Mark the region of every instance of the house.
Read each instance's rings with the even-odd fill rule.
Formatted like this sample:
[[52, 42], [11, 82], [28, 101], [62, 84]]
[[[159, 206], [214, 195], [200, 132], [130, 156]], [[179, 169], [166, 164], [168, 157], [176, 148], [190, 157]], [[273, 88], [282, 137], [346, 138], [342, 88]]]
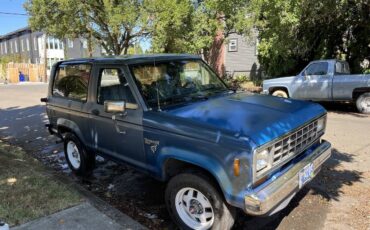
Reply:
[[258, 74], [260, 70], [260, 66], [258, 60], [258, 51], [257, 47], [258, 43], [257, 37], [247, 38], [235, 33], [233, 33], [228, 36], [227, 41], [223, 48], [225, 49], [224, 54], [224, 61], [223, 63], [225, 72], [229, 75], [233, 76], [244, 75], [248, 77], [252, 77]]
[[[66, 59], [86, 57], [88, 56], [87, 41], [84, 39], [66, 39], [60, 40], [53, 37], [49, 36], [42, 32], [36, 31], [32, 31], [30, 27], [25, 27], [1, 36], [0, 37], [0, 57], [9, 56], [24, 63], [41, 64], [47, 63], [47, 71], [49, 75], [51, 67], [55, 62]], [[93, 56], [101, 56], [102, 50], [97, 45], [93, 51]]]
[[257, 47], [258, 43], [257, 36], [252, 36], [251, 38], [247, 38], [243, 36], [236, 33], [230, 33], [225, 40], [224, 34], [220, 30], [214, 40], [210, 53], [211, 60], [206, 61], [211, 64], [218, 74], [223, 75], [230, 77], [245, 76], [252, 79], [256, 76], [261, 76], [261, 72], [260, 67], [258, 60], [258, 52]]

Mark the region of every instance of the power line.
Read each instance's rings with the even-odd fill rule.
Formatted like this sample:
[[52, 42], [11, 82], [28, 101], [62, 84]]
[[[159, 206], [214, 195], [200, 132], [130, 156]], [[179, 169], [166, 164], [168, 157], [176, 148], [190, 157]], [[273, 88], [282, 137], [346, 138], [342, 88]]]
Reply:
[[9, 15], [25, 16], [28, 16], [28, 14], [24, 13], [19, 13], [5, 12], [0, 12], [0, 14]]

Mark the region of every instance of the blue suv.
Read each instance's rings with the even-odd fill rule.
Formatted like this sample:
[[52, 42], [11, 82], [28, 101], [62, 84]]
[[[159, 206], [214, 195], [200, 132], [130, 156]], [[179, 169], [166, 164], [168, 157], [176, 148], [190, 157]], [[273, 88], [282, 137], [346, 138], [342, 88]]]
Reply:
[[319, 105], [314, 103], [230, 90], [208, 65], [195, 55], [161, 55], [127, 56], [102, 58], [67, 60], [56, 63], [52, 70], [48, 96], [41, 100], [47, 104], [48, 124], [49, 131], [64, 141], [66, 159], [72, 171], [79, 175], [88, 175], [94, 168], [95, 156], [99, 155], [117, 162], [126, 163], [162, 181], [169, 181], [164, 196], [169, 213], [176, 224], [182, 229], [230, 229], [233, 225], [237, 208], [251, 215], [272, 215], [285, 207], [296, 193], [319, 172], [322, 165], [331, 155], [331, 144], [321, 139], [326, 127], [326, 111]]

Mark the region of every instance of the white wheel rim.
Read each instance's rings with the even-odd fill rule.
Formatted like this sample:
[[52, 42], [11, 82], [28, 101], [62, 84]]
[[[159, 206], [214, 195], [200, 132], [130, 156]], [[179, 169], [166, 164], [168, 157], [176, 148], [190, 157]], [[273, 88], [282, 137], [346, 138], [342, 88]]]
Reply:
[[176, 195], [175, 202], [176, 210], [179, 216], [184, 223], [189, 227], [193, 229], [199, 230], [208, 229], [212, 227], [214, 220], [214, 212], [211, 204], [209, 200], [199, 191], [195, 189], [187, 187], [187, 188], [180, 189]]
[[288, 98], [287, 97], [284, 93], [280, 92], [275, 92], [274, 91], [273, 96], [284, 98]]
[[361, 106], [365, 111], [370, 110], [370, 97], [365, 97], [364, 100], [362, 100]]
[[73, 167], [73, 168], [78, 169], [80, 166], [80, 154], [78, 149], [76, 145], [73, 141], [69, 141], [67, 144], [67, 153], [69, 161]]

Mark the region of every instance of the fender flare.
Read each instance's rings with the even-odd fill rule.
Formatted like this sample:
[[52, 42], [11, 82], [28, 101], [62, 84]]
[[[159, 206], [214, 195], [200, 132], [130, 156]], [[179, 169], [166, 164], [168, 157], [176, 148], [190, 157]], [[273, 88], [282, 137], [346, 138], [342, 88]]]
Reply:
[[[180, 149], [176, 149], [172, 147], [168, 147], [163, 149], [162, 153], [160, 153], [157, 159], [157, 164], [160, 168], [161, 177], [164, 181], [166, 177], [165, 167], [165, 163], [169, 160], [173, 159], [179, 161], [198, 167], [206, 171], [213, 176], [213, 177], [218, 184], [227, 202], [232, 205], [240, 208], [244, 208], [244, 189], [234, 190], [236, 189], [230, 179], [228, 174], [219, 162], [214, 158], [204, 154], [195, 153], [190, 151]], [[245, 184], [246, 186], [247, 182], [246, 180]]]
[[283, 85], [279, 85], [277, 86], [272, 86], [268, 88], [268, 91], [270, 95], [272, 94], [271, 90], [272, 88], [285, 89], [287, 92], [289, 97], [291, 97], [291, 92], [289, 87]]
[[70, 130], [81, 140], [79, 141], [85, 142], [85, 140], [82, 134], [82, 132], [76, 123], [70, 120], [63, 118], [58, 118], [57, 123], [57, 127], [58, 131], [62, 126], [62, 128], [66, 128]]

